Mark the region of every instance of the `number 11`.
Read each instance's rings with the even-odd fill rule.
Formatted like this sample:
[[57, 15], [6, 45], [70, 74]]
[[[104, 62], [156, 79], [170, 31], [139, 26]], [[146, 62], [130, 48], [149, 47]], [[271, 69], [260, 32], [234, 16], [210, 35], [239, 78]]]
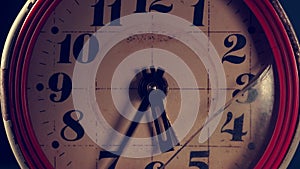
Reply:
[[[99, 0], [96, 4], [92, 6], [94, 8], [94, 12], [93, 23], [91, 26], [104, 26], [104, 11], [105, 5], [104, 0]], [[203, 21], [205, 0], [198, 0], [198, 2], [194, 5], [191, 6], [194, 8], [193, 21], [193, 25], [196, 26], [204, 26]], [[114, 0], [116, 1], [112, 4], [107, 6], [111, 8], [111, 15], [110, 20], [112, 23], [111, 22], [110, 26], [121, 26], [120, 22], [121, 12], [121, 5], [122, 0]], [[173, 4], [169, 5], [171, 6], [166, 6], [158, 3], [162, 1], [163, 0], [152, 0], [152, 2], [148, 10], [151, 11], [155, 11], [163, 13], [167, 13], [171, 12], [173, 8]], [[143, 13], [147, 12], [146, 8], [147, 2], [147, 0], [137, 0], [136, 9], [137, 10], [133, 12], [136, 13]]]

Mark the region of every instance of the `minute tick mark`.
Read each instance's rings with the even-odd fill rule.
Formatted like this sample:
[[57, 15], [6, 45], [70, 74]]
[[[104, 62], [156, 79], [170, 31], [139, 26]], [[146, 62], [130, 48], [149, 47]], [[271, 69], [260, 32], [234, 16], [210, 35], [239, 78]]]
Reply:
[[63, 23], [64, 23], [64, 20], [62, 18], [58, 18], [59, 21]]
[[73, 13], [68, 9], [65, 10], [70, 14]]
[[42, 53], [46, 54], [50, 54], [49, 53], [48, 51], [42, 51]]
[[232, 2], [232, 0], [230, 0], [227, 4], [228, 7]]
[[80, 5], [78, 1], [76, 0], [73, 1], [79, 6]]
[[46, 122], [42, 122], [42, 124], [48, 124], [50, 122], [48, 121], [44, 121]]
[[68, 164], [67, 162], [67, 166], [69, 166], [73, 163], [72, 162], [71, 160]]
[[65, 156], [65, 152], [64, 152], [60, 154], [59, 153], [59, 157], [63, 156], [64, 154]]
[[49, 136], [53, 134], [53, 132], [51, 132], [46, 135]]

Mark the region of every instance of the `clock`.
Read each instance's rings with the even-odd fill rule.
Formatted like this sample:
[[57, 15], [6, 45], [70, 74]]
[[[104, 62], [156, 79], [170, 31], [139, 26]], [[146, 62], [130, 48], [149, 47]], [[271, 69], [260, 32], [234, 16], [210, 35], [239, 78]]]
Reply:
[[297, 41], [285, 15], [277, 1], [220, 1], [216, 0], [180, 1], [141, 0], [126, 2], [120, 0], [94, 1], [28, 1], [19, 16], [9, 38], [1, 61], [2, 93], [2, 109], [4, 122], [11, 145], [19, 164], [23, 168], [133, 168], [272, 168], [285, 167], [299, 141], [297, 134], [299, 109], [298, 52]]

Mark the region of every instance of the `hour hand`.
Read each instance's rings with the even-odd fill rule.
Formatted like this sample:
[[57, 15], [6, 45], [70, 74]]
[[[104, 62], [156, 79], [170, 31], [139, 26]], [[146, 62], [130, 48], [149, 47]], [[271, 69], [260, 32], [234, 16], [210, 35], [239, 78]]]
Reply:
[[163, 69], [159, 68], [150, 67], [150, 69], [144, 69], [142, 72], [142, 77], [139, 84], [139, 94], [141, 98], [148, 97], [150, 105], [153, 118], [155, 119], [154, 122], [155, 131], [157, 136], [159, 145], [161, 152], [169, 151], [174, 149], [173, 148], [178, 142], [170, 122], [166, 114], [163, 102], [166, 97], [168, 88], [168, 84], [166, 80], [163, 76], [165, 72]]
[[161, 152], [165, 152], [174, 150], [173, 148], [178, 142], [177, 138], [174, 131], [168, 118], [164, 107], [163, 100], [165, 97], [164, 93], [160, 90], [154, 90], [149, 94], [149, 99], [151, 107], [152, 114], [155, 119], [154, 122], [155, 129], [158, 139], [158, 141]]

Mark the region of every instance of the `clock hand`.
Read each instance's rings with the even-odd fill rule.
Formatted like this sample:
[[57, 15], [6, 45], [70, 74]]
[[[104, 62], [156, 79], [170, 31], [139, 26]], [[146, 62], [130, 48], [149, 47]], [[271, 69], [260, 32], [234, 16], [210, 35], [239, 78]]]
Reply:
[[151, 110], [153, 115], [153, 117], [157, 117], [159, 113], [160, 114], [162, 115], [158, 118], [154, 120], [155, 127], [157, 136], [158, 136], [158, 141], [160, 148], [161, 152], [171, 151], [175, 150], [172, 147], [179, 142], [178, 141], [175, 135], [175, 133], [167, 116], [164, 108], [163, 99], [165, 98], [165, 94], [161, 90], [157, 89], [155, 90], [154, 90], [150, 93], [149, 98], [151, 106]]
[[109, 168], [115, 168], [116, 165], [120, 157], [127, 145], [130, 139], [133, 135], [139, 123], [144, 115], [144, 113], [150, 106], [151, 108], [155, 126], [159, 147], [162, 152], [173, 150], [173, 145], [177, 144], [178, 142], [174, 132], [171, 127], [171, 124], [168, 118], [164, 109], [163, 99], [166, 97], [167, 89], [167, 81], [163, 78], [164, 70], [160, 69], [157, 70], [152, 66], [149, 73], [145, 68], [141, 73], [143, 78], [140, 80], [139, 89], [138, 87], [140, 97], [142, 100], [138, 109], [136, 113], [125, 134], [126, 135], [121, 141], [120, 145], [116, 151], [109, 152], [107, 151], [101, 151], [100, 154], [99, 160], [104, 158], [108, 158], [112, 159]]
[[244, 87], [233, 97], [227, 102], [226, 102], [224, 106], [217, 110], [211, 118], [207, 120], [207, 122], [202, 125], [199, 129], [194, 132], [184, 144], [166, 161], [163, 166], [160, 167], [160, 169], [164, 169], [182, 150], [191, 142], [193, 138], [197, 136], [205, 126], [209, 123], [217, 116], [221, 113], [233, 103], [237, 98], [241, 96], [248, 90], [252, 87], [256, 85], [256, 84], [264, 79], [271, 68], [272, 67], [271, 64], [265, 64], [260, 70], [251, 80], [248, 84]]
[[161, 152], [165, 152], [173, 150], [173, 146], [178, 143], [178, 141], [172, 128], [164, 107], [163, 101], [166, 96], [167, 92], [167, 86], [168, 86], [167, 82], [164, 78], [163, 76], [165, 72], [164, 70], [160, 68], [156, 69], [154, 67], [150, 67], [150, 72], [147, 72], [146, 68], [142, 72], [142, 76], [140, 88], [140, 95], [142, 96], [146, 94], [149, 98], [152, 114], [155, 120], [154, 121], [155, 130], [156, 132], [159, 145]]
[[133, 120], [132, 121], [130, 125], [125, 134], [128, 137], [124, 137], [124, 138], [118, 151], [118, 154], [121, 154], [129, 140], [132, 135], [134, 134], [135, 130], [139, 123], [137, 122], [140, 121], [142, 119], [143, 115], [141, 112], [143, 112], [147, 110], [150, 104], [149, 101], [148, 97], [144, 97], [142, 100], [137, 112], [136, 113]]
[[149, 101], [148, 97], [144, 97], [142, 100], [137, 112], [136, 112], [134, 117], [130, 125], [127, 130], [125, 135], [117, 151], [101, 151], [100, 153], [99, 160], [105, 158], [111, 158], [112, 160], [108, 169], [114, 169], [117, 164], [118, 160], [119, 160], [120, 156], [126, 147], [127, 144], [130, 139], [130, 138], [134, 133], [139, 123], [137, 122], [140, 121], [142, 119], [143, 115], [141, 112], [143, 112], [147, 110], [150, 104]]

